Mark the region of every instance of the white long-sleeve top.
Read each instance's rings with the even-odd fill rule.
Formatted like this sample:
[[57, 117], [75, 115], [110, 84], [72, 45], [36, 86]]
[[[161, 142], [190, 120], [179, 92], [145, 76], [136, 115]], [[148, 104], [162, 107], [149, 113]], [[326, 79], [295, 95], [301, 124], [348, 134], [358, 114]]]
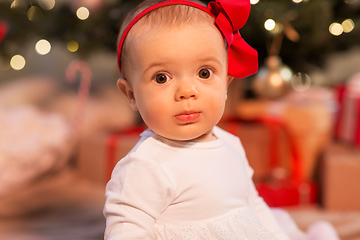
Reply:
[[157, 239], [262, 239], [275, 239], [288, 240], [287, 236], [279, 227], [269, 208], [258, 195], [252, 180], [253, 171], [249, 165], [243, 148], [238, 138], [215, 126], [214, 131], [217, 140], [206, 142], [181, 142], [165, 139], [155, 134], [150, 129], [144, 132], [141, 139], [131, 152], [116, 165], [106, 189], [106, 201], [104, 209], [106, 220], [105, 240]]

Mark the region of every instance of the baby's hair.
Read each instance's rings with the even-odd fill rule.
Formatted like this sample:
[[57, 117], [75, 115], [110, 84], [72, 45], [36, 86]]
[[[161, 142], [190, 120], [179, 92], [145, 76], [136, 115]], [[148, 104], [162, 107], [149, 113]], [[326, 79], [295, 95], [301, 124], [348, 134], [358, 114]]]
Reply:
[[[159, 8], [154, 10], [149, 13], [140, 19], [135, 25], [145, 27], [152, 26], [146, 29], [153, 30], [154, 28], [168, 26], [180, 26], [183, 24], [193, 24], [195, 25], [207, 23], [208, 24], [214, 24], [215, 19], [207, 13], [194, 7], [189, 6], [185, 5], [172, 5]], [[118, 38], [119, 41], [126, 28], [130, 23], [139, 13], [153, 5], [161, 2], [165, 2], [167, 0], [145, 0], [130, 12], [124, 20], [122, 24]], [[122, 74], [125, 79], [126, 72], [126, 62], [127, 48], [129, 47], [129, 43], [133, 39], [134, 33], [133, 28], [126, 37], [121, 54], [120, 59], [122, 66]], [[196, 0], [188, 0], [197, 3], [206, 6], [206, 5], [200, 1]], [[141, 31], [142, 33], [145, 31]]]

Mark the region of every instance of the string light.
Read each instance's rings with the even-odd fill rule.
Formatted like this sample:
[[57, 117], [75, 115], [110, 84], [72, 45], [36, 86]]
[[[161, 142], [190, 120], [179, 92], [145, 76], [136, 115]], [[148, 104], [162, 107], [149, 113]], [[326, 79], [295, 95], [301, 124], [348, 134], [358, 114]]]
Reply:
[[43, 39], [41, 40], [40, 40], [36, 43], [35, 48], [36, 52], [41, 55], [45, 55], [49, 53], [51, 49], [51, 45], [47, 40]]
[[350, 19], [347, 19], [343, 21], [342, 24], [341, 23], [344, 32], [347, 33], [351, 32], [354, 28], [355, 27], [355, 23]]
[[30, 21], [36, 22], [40, 20], [41, 20], [43, 14], [42, 13], [41, 9], [39, 7], [35, 6], [31, 6], [27, 12], [27, 16]]
[[335, 22], [333, 23], [329, 26], [329, 31], [332, 35], [337, 36], [341, 35], [343, 32], [343, 28], [341, 24]]
[[264, 24], [264, 26], [266, 30], [270, 31], [274, 29], [276, 25], [275, 21], [272, 19], [267, 19]]
[[55, 0], [38, 0], [39, 4], [41, 7], [42, 8], [45, 10], [50, 10], [54, 8], [55, 4]]
[[71, 52], [76, 52], [78, 50], [79, 46], [79, 44], [75, 41], [70, 41], [67, 45], [67, 49]]
[[11, 9], [15, 9], [26, 12], [27, 6], [25, 2], [26, 1], [15, 0], [11, 3], [10, 7]]
[[300, 3], [304, 0], [291, 0], [295, 3]]
[[77, 17], [81, 20], [85, 20], [89, 17], [90, 13], [88, 9], [85, 7], [80, 7], [77, 11], [76, 13]]
[[23, 56], [19, 55], [15, 55], [11, 58], [10, 62], [10, 66], [15, 70], [19, 70], [23, 69], [26, 63], [25, 58]]
[[250, 0], [250, 3], [253, 5], [257, 4], [259, 1], [260, 0]]
[[15, 0], [11, 3], [10, 8], [14, 9], [12, 8], [15, 8], [19, 6], [19, 0]]

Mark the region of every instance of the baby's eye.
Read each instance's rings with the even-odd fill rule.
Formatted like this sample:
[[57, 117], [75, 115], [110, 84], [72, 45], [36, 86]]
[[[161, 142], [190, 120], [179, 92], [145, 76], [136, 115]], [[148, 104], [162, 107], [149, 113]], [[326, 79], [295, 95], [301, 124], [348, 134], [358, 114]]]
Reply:
[[160, 84], [162, 84], [166, 83], [169, 79], [169, 78], [166, 74], [162, 73], [160, 73], [155, 76], [155, 81]]
[[207, 79], [212, 75], [212, 71], [211, 70], [206, 68], [202, 68], [199, 72], [198, 74], [200, 78]]

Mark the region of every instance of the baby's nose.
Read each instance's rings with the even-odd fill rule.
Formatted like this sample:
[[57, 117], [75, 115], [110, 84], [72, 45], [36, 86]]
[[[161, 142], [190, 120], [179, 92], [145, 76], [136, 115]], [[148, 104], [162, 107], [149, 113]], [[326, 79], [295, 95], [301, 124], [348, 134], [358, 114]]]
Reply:
[[177, 90], [176, 95], [175, 97], [177, 101], [188, 99], [192, 98], [197, 99], [198, 95], [198, 92], [196, 88], [195, 84], [189, 83], [182, 83], [179, 87], [178, 92]]

